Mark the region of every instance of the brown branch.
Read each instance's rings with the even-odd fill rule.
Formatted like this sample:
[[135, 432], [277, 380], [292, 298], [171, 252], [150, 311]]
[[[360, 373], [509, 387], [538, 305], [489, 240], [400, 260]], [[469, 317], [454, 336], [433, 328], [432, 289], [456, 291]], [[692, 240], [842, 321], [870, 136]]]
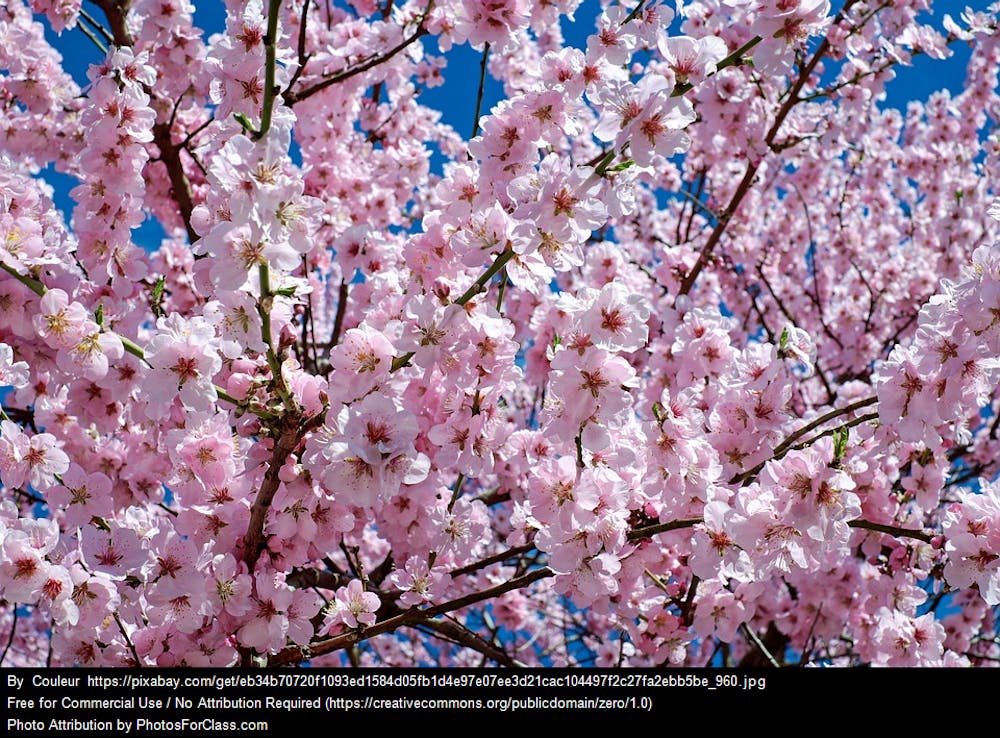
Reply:
[[554, 572], [547, 567], [543, 567], [485, 590], [467, 595], [448, 602], [421, 610], [412, 609], [374, 624], [373, 626], [351, 630], [321, 641], [315, 642], [306, 648], [292, 647], [285, 648], [268, 661], [270, 666], [300, 663], [310, 658], [350, 647], [376, 636], [395, 631], [399, 628], [419, 622], [424, 622], [439, 615], [461, 609], [470, 605], [499, 596], [508, 592], [526, 587], [542, 579], [554, 576]]
[[[763, 469], [767, 462], [780, 458], [795, 445], [796, 441], [812, 430], [836, 418], [854, 411], [874, 404], [878, 402], [878, 398], [873, 396], [828, 412], [793, 432], [775, 448], [770, 458], [758, 464], [751, 469], [735, 476], [729, 480], [729, 484], [741, 484], [757, 475]], [[808, 445], [823, 436], [818, 436], [809, 440], [801, 445]], [[870, 414], [862, 417], [866, 420], [877, 418], [877, 413], [874, 417]]]
[[349, 295], [349, 284], [346, 279], [342, 279], [339, 289], [338, 296], [338, 302], [332, 335], [327, 345], [330, 348], [337, 345], [340, 341]]
[[285, 461], [297, 446], [300, 440], [298, 425], [295, 417], [286, 417], [286, 424], [276, 441], [262, 484], [255, 498], [247, 531], [243, 540], [243, 561], [247, 564], [248, 571], [253, 572], [257, 561], [265, 545], [263, 530], [267, 513], [280, 484], [279, 473]]
[[450, 576], [454, 578], [480, 570], [494, 564], [499, 563], [516, 557], [535, 549], [534, 544], [526, 544], [521, 546], [511, 548], [468, 565], [454, 569], [450, 572]]
[[310, 0], [304, 0], [297, 43], [297, 66], [293, 75], [286, 88], [286, 93], [290, 91], [304, 71], [305, 67], [311, 56], [306, 53], [307, 28], [308, 14], [310, 4]]
[[692, 527], [703, 522], [701, 517], [674, 520], [643, 527], [631, 530], [627, 535], [628, 540], [633, 541], [637, 541], [654, 536], [660, 533]]
[[[747, 171], [719, 219], [691, 270], [684, 276], [679, 292], [680, 296], [688, 294], [735, 214], [749, 191], [758, 170], [758, 164], [748, 163]], [[800, 71], [764, 140], [766, 147], [772, 148], [783, 123], [794, 106], [800, 101], [799, 94], [818, 64], [829, 49], [830, 43], [828, 38], [824, 38], [808, 63]], [[847, 0], [832, 24], [835, 27], [857, 0]]]
[[418, 22], [416, 31], [384, 54], [371, 57], [368, 61], [335, 74], [301, 91], [288, 91], [284, 98], [286, 105], [290, 107], [333, 85], [337, 84], [369, 70], [389, 60], [405, 49], [420, 38], [429, 33], [424, 24], [433, 6], [433, 0], [431, 0]]
[[444, 636], [458, 644], [477, 651], [498, 664], [512, 668], [520, 666], [508, 653], [487, 641], [473, 631], [462, 625], [451, 621], [429, 620], [420, 625]]
[[326, 412], [322, 412], [303, 422], [301, 416], [295, 413], [286, 414], [278, 426], [279, 433], [260, 489], [255, 497], [247, 530], [243, 539], [243, 550], [242, 559], [246, 564], [249, 572], [253, 572], [258, 559], [266, 545], [263, 531], [268, 510], [280, 485], [279, 473], [286, 460], [294, 451], [306, 433], [322, 423]]
[[909, 529], [883, 524], [860, 519], [847, 522], [849, 527], [874, 531], [898, 537], [904, 537], [913, 538], [928, 543], [932, 542], [933, 536], [923, 530]]
[[[193, 207], [190, 186], [179, 153], [182, 145], [175, 145], [172, 140], [170, 123], [156, 123], [153, 127], [154, 142], [160, 151], [160, 159], [166, 168], [171, 185], [170, 194], [176, 202], [190, 242], [194, 243], [199, 237], [191, 223]], [[127, 16], [132, 0], [92, 0], [106, 15], [115, 45], [122, 47], [132, 47], [135, 41], [127, 27]], [[145, 91], [153, 98], [154, 90], [144, 84]]]
[[685, 624], [689, 626], [692, 622], [691, 616], [694, 599], [698, 586], [701, 581], [697, 575], [692, 575], [692, 579], [689, 585], [684, 602], [681, 606], [681, 621]]
[[131, 0], [93, 0], [94, 4], [102, 10], [107, 18], [114, 42], [118, 47], [127, 46], [131, 47], [135, 41], [127, 27], [126, 17], [131, 6]]
[[119, 613], [115, 610], [113, 617], [117, 625], [120, 632], [123, 637], [134, 660], [135, 664], [135, 668], [142, 668], [142, 663], [135, 646], [128, 634], [120, 617]]
[[199, 234], [194, 230], [191, 219], [194, 206], [189, 181], [184, 171], [184, 167], [180, 157], [181, 146], [173, 143], [169, 124], [158, 123], [153, 126], [154, 141], [160, 151], [160, 159], [166, 169], [171, 186], [170, 193], [177, 205], [189, 240], [192, 244], [199, 239]]
[[290, 586], [303, 589], [317, 587], [323, 589], [334, 591], [346, 585], [351, 581], [351, 577], [346, 574], [312, 568], [296, 568], [287, 576], [286, 581]]

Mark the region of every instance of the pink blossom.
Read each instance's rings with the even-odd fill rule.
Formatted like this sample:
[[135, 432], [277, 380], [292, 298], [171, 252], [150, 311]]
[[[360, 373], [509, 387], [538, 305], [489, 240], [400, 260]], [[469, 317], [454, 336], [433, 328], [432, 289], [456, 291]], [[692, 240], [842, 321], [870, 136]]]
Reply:
[[[829, 4], [828, 0], [695, 0], [673, 3], [606, 3], [596, 10], [575, 0], [440, 0], [431, 4], [226, 2], [224, 27], [207, 34], [190, 0], [101, 3], [106, 17], [78, 18], [78, 0], [6, 0], [0, 19], [0, 586], [5, 666], [351, 666], [677, 666], [743, 665], [768, 655], [781, 665], [990, 666], [1000, 658], [995, 630], [1000, 591], [1000, 397], [1000, 202], [992, 179], [1000, 152], [990, 129], [999, 106], [996, 12], [969, 9], [935, 22], [921, 2]], [[899, 66], [932, 78], [957, 41], [967, 48], [960, 81], [916, 100], [900, 97]], [[58, 31], [110, 21], [116, 43], [89, 64]], [[485, 77], [476, 121], [454, 122], [426, 90], [476, 103], [479, 60]], [[389, 634], [370, 626], [431, 607], [438, 622]], [[462, 45], [473, 48], [472, 86], [462, 87], [454, 65]]]
[[376, 618], [376, 612], [381, 604], [378, 595], [364, 590], [363, 582], [354, 578], [349, 584], [337, 590], [336, 597], [328, 608], [324, 627], [325, 631], [339, 622], [349, 628], [355, 628], [374, 625]]
[[66, 526], [73, 527], [87, 525], [93, 517], [106, 518], [112, 514], [111, 480], [104, 474], [100, 472], [89, 474], [77, 464], [71, 463], [69, 467], [62, 475], [60, 483], [49, 490], [46, 496], [49, 504], [64, 511]]
[[255, 577], [250, 616], [237, 634], [240, 643], [261, 653], [275, 652], [285, 644], [289, 626], [288, 611], [293, 599], [293, 590], [288, 587], [274, 575], [258, 572]]
[[77, 302], [70, 302], [66, 293], [58, 289], [48, 290], [41, 300], [40, 313], [34, 319], [34, 324], [37, 334], [53, 348], [68, 349], [76, 345], [82, 338], [89, 320], [85, 308]]
[[331, 379], [333, 387], [339, 392], [352, 399], [363, 396], [373, 389], [388, 376], [395, 350], [387, 338], [380, 332], [363, 325], [359, 328], [348, 330], [345, 334], [342, 341], [331, 354], [330, 362], [335, 371]]
[[170, 404], [177, 395], [188, 408], [208, 410], [217, 396], [211, 380], [221, 367], [222, 362], [214, 345], [216, 338], [214, 329], [202, 317], [186, 320], [176, 313], [166, 318], [160, 318], [157, 322], [158, 331], [146, 349], [146, 360], [153, 369], [146, 376], [144, 386], [148, 403], [148, 412], [155, 418], [165, 414]]
[[988, 604], [994, 605], [1000, 602], [1000, 549], [997, 539], [1000, 534], [1000, 490], [995, 482], [983, 485], [981, 494], [961, 493], [959, 497], [961, 504], [954, 507], [948, 512], [944, 526], [946, 549], [950, 555], [944, 573], [951, 586], [968, 587], [974, 583], [978, 585], [979, 593]]
[[407, 559], [405, 568], [395, 570], [390, 576], [391, 583], [402, 591], [400, 602], [404, 605], [410, 607], [425, 603], [430, 603], [441, 596], [445, 588], [445, 572], [439, 568], [430, 568], [424, 560], [416, 556], [412, 556]]

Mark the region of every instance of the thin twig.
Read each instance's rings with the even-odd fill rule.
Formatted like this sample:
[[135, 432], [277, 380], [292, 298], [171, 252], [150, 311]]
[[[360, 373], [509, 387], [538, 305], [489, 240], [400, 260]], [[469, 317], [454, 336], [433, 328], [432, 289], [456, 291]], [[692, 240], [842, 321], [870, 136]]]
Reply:
[[433, 7], [433, 0], [431, 0], [423, 14], [419, 19], [416, 31], [387, 52], [381, 55], [376, 55], [360, 65], [344, 70], [325, 79], [299, 92], [290, 91], [284, 96], [285, 104], [290, 107], [333, 85], [337, 84], [369, 70], [387, 61], [419, 39], [429, 33], [423, 25]]
[[476, 101], [474, 111], [472, 133], [470, 138], [475, 138], [478, 134], [481, 109], [484, 93], [488, 57], [490, 52], [490, 44], [486, 41], [484, 48], [480, 64], [480, 74]]
[[105, 55], [108, 53], [107, 47], [99, 41], [95, 35], [82, 23], [78, 23], [76, 27], [80, 31]]
[[[685, 295], [689, 293], [702, 270], [749, 190], [756, 176], [760, 164], [748, 163], [746, 172], [701, 251], [695, 263], [685, 276], [678, 294]], [[769, 149], [774, 145], [776, 137], [789, 113], [800, 100], [798, 95], [816, 67], [830, 48], [829, 38], [824, 38], [808, 63], [800, 69], [799, 75], [789, 90], [788, 95], [763, 141]], [[847, 0], [832, 24], [835, 27], [857, 0]]]
[[412, 609], [374, 624], [373, 626], [351, 630], [327, 639], [315, 642], [308, 647], [288, 647], [279, 652], [268, 661], [270, 666], [299, 663], [310, 658], [348, 648], [378, 635], [393, 632], [399, 628], [418, 622], [423, 622], [440, 615], [460, 609], [485, 600], [489, 600], [511, 591], [524, 588], [540, 580], [554, 576], [555, 572], [547, 567], [542, 567], [493, 587], [424, 609]]
[[745, 623], [741, 625], [741, 627], [746, 635], [760, 651], [771, 665], [776, 668], [780, 668], [780, 664], [778, 662], [765, 645], [749, 625]]
[[455, 578], [480, 570], [494, 564], [503, 562], [522, 555], [535, 549], [534, 544], [526, 544], [524, 545], [510, 548], [497, 554], [490, 556], [468, 565], [454, 569], [450, 573], [450, 577]]
[[5, 660], [14, 640], [17, 623], [19, 618], [18, 607], [16, 603], [12, 603], [12, 620], [10, 633], [6, 644], [0, 657], [0, 665], [2, 665]]
[[135, 664], [135, 668], [142, 668], [142, 663], [135, 646], [128, 634], [120, 617], [119, 613], [115, 610], [113, 617], [117, 625], [119, 630], [125, 641], [133, 657]]
[[926, 543], [931, 543], [933, 539], [932, 535], [922, 530], [908, 529], [890, 525], [882, 524], [860, 519], [848, 521], [848, 526], [853, 528], [870, 530], [898, 537], [906, 537], [920, 540]]
[[701, 517], [674, 520], [634, 529], [628, 532], [627, 537], [629, 541], [638, 541], [665, 532], [693, 527], [703, 522]]

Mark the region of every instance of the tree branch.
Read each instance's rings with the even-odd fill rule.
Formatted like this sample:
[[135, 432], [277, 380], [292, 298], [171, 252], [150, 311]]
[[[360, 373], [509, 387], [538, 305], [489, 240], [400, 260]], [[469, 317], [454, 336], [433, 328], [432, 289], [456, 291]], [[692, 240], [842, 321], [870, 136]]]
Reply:
[[[171, 186], [170, 192], [178, 207], [189, 240], [192, 244], [200, 238], [191, 223], [193, 207], [190, 186], [179, 153], [182, 146], [173, 144], [170, 123], [156, 123], [153, 127], [154, 142], [160, 151], [160, 159], [167, 170]], [[92, 0], [103, 11], [108, 21], [114, 43], [120, 47], [133, 47], [134, 40], [127, 26], [127, 15], [131, 5], [131, 0]], [[144, 85], [145, 91], [153, 98], [154, 90]]]
[[337, 308], [332, 335], [328, 343], [328, 347], [331, 348], [339, 343], [343, 327], [349, 295], [349, 285], [346, 279], [342, 279], [338, 293], [338, 301]]
[[454, 641], [458, 644], [477, 651], [498, 664], [512, 668], [522, 666], [519, 662], [515, 661], [509, 654], [484, 639], [476, 633], [461, 624], [445, 620], [430, 620], [420, 624], [421, 625]]
[[260, 140], [267, 134], [270, 129], [275, 98], [278, 92], [275, 82], [276, 64], [276, 53], [278, 26], [278, 18], [281, 6], [281, 0], [269, 0], [266, 32], [263, 39], [265, 51], [265, 71], [264, 94], [262, 106], [260, 127], [253, 135], [254, 140]]
[[906, 537], [920, 540], [926, 543], [931, 543], [933, 539], [932, 535], [922, 530], [908, 529], [895, 526], [877, 523], [861, 519], [857, 519], [848, 522], [848, 526], [857, 529], [864, 529], [883, 533], [897, 537]]
[[[749, 163], [744, 176], [700, 253], [692, 269], [684, 276], [679, 292], [680, 296], [688, 294], [721, 238], [750, 188], [758, 170], [758, 164]], [[825, 37], [810, 60], [800, 71], [764, 140], [766, 147], [771, 148], [784, 121], [792, 109], [800, 100], [798, 95], [820, 61], [829, 49], [830, 41]], [[834, 20], [833, 25], [837, 24], [858, 0], [847, 0]]]
[[454, 569], [450, 573], [450, 577], [455, 578], [480, 570], [494, 564], [503, 562], [510, 559], [520, 556], [535, 549], [534, 544], [527, 544], [520, 546], [511, 548], [468, 565]]
[[135, 668], [142, 668], [142, 663], [135, 646], [128, 634], [120, 617], [119, 613], [115, 610], [113, 617], [117, 625], [119, 630], [125, 641], [129, 650], [131, 653], [135, 663]]
[[628, 540], [633, 542], [654, 536], [660, 533], [692, 527], [703, 522], [703, 518], [699, 517], [674, 520], [634, 529], [628, 532], [627, 536]]
[[[513, 249], [508, 246], [504, 251], [497, 255], [493, 263], [462, 296], [455, 300], [453, 304], [466, 305], [471, 299], [484, 290], [486, 285], [494, 275], [500, 271], [514, 255]], [[411, 351], [394, 358], [391, 365], [390, 372], [394, 372], [406, 366], [416, 353]]]
[[480, 64], [480, 74], [477, 94], [474, 112], [474, 117], [471, 138], [475, 138], [478, 134], [481, 109], [484, 93], [487, 65], [490, 49], [490, 44], [486, 41], [484, 48]]
[[[770, 458], [758, 464], [751, 469], [735, 476], [729, 480], [729, 484], [741, 484], [757, 475], [763, 469], [767, 462], [781, 458], [787, 451], [791, 449], [797, 440], [805, 435], [810, 431], [836, 418], [854, 411], [877, 403], [879, 398], [872, 396], [837, 409], [832, 410], [817, 418], [792, 433], [774, 449]], [[873, 415], [860, 416], [866, 420], [878, 418], [877, 413]], [[801, 444], [806, 445], [823, 436], [818, 436]]]
[[423, 25], [434, 5], [434, 0], [431, 1], [419, 19], [417, 29], [408, 37], [384, 54], [374, 56], [367, 61], [355, 67], [349, 68], [333, 75], [301, 91], [288, 91], [284, 98], [285, 104], [291, 107], [298, 103], [331, 86], [363, 73], [387, 61], [419, 39], [429, 33]]
[[355, 645], [378, 635], [393, 632], [399, 628], [418, 622], [424, 622], [439, 615], [457, 610], [479, 602], [497, 597], [508, 592], [526, 587], [540, 580], [554, 576], [554, 572], [547, 567], [543, 567], [485, 590], [464, 596], [448, 602], [421, 610], [412, 609], [377, 623], [369, 627], [351, 630], [312, 644], [308, 648], [290, 647], [284, 649], [270, 659], [268, 665], [273, 666], [299, 663], [313, 657], [330, 653]]
[[253, 504], [247, 530], [244, 536], [242, 559], [246, 564], [249, 572], [253, 572], [260, 555], [266, 546], [263, 531], [268, 511], [280, 484], [280, 471], [286, 460], [294, 451], [305, 434], [323, 422], [326, 412], [322, 412], [303, 422], [301, 416], [296, 413], [287, 413], [282, 419], [278, 428], [280, 432], [276, 440], [264, 478]]

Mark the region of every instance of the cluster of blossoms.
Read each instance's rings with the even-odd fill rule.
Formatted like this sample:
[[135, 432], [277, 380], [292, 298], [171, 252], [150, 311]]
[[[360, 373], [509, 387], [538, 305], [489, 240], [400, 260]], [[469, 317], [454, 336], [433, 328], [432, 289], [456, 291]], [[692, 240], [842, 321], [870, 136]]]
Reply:
[[132, 243], [131, 230], [143, 221], [144, 180], [141, 173], [149, 157], [146, 145], [153, 140], [152, 126], [155, 116], [145, 89], [156, 82], [156, 70], [148, 64], [145, 53], [135, 57], [130, 48], [119, 48], [101, 65], [92, 67], [89, 73], [89, 103], [80, 114], [84, 143], [79, 152], [78, 166], [84, 181], [70, 193], [77, 203], [73, 215], [74, 234], [78, 240], [77, 257], [88, 275], [97, 280], [109, 280], [117, 295], [125, 296], [133, 290], [134, 283], [146, 276], [143, 263], [136, 259], [137, 247]]
[[[228, 0], [219, 33], [205, 36], [187, 0], [98, 0], [99, 19], [70, 2], [10, 0], [0, 12], [0, 627], [4, 664], [149, 665], [353, 664], [652, 665], [760, 664], [987, 665], [1000, 660], [1000, 260], [999, 141], [1000, 6], [936, 19], [928, 1], [729, 0], [605, 3], [578, 43], [566, 41], [563, 22], [591, 11], [576, 0], [409, 0], [390, 3]], [[482, 57], [482, 100], [500, 82], [504, 96], [486, 113], [477, 106], [468, 141], [428, 104], [429, 90], [449, 81], [449, 51], [466, 44]], [[966, 88], [895, 109], [885, 100], [898, 66], [949, 58], [955, 45], [970, 49]], [[82, 28], [103, 48], [79, 90], [44, 37], [42, 13], [56, 31]], [[78, 178], [69, 230], [41, 173], [48, 164]], [[149, 215], [166, 231], [158, 249], [136, 245], [133, 230]]]

